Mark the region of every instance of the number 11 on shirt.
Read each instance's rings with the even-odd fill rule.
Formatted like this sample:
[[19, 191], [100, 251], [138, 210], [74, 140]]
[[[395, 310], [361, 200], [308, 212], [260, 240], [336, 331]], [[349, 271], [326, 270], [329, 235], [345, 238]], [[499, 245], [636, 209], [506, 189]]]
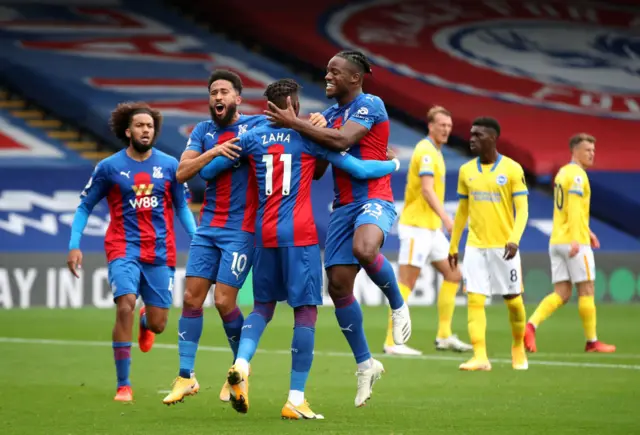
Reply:
[[[291, 154], [281, 154], [279, 161], [283, 163], [284, 166], [282, 188], [282, 196], [288, 196], [290, 192], [292, 165], [292, 158]], [[266, 196], [271, 196], [273, 189], [273, 180], [274, 158], [273, 154], [262, 155], [262, 160], [266, 165], [265, 190]]]

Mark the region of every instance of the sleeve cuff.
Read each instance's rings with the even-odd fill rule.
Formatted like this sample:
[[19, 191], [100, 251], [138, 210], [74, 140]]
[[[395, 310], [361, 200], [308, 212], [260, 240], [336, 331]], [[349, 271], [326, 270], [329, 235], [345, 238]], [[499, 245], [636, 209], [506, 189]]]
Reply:
[[528, 195], [528, 191], [521, 191], [517, 192], [515, 192], [511, 195], [513, 196]]

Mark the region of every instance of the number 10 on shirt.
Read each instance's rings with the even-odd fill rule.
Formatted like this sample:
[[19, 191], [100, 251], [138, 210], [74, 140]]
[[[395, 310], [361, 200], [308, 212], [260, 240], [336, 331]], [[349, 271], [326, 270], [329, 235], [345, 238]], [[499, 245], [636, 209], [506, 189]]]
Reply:
[[[284, 166], [283, 170], [282, 189], [282, 195], [287, 197], [290, 193], [292, 165], [292, 158], [291, 154], [280, 154], [280, 159], [276, 164], [280, 163]], [[273, 190], [274, 154], [262, 155], [262, 160], [266, 165], [265, 188], [265, 193], [268, 197], [272, 194]]]

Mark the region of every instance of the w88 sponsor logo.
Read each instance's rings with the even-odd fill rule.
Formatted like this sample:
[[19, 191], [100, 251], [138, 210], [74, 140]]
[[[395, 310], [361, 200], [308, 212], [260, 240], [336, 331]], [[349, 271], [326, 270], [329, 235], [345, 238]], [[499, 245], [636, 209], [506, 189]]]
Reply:
[[157, 197], [153, 196], [145, 196], [145, 197], [129, 200], [131, 207], [135, 209], [146, 209], [155, 208], [159, 206], [159, 201]]
[[159, 202], [158, 197], [152, 196], [154, 184], [140, 184], [138, 185], [133, 185], [131, 189], [135, 192], [136, 198], [134, 199], [130, 199], [129, 203], [133, 209], [147, 209], [154, 208], [159, 206]]

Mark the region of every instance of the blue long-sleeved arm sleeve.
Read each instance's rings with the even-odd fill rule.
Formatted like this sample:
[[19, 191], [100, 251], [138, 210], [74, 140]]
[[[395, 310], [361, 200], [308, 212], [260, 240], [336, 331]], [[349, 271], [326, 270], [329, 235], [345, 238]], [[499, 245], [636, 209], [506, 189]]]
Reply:
[[176, 209], [177, 216], [180, 222], [183, 227], [188, 234], [191, 239], [195, 233], [197, 225], [193, 214], [188, 205], [185, 205]]
[[71, 235], [69, 243], [69, 250], [78, 249], [80, 248], [80, 241], [85, 227], [86, 227], [91, 211], [88, 205], [82, 202], [78, 207], [75, 213], [71, 228]]
[[216, 157], [204, 167], [200, 170], [199, 175], [205, 180], [209, 181], [213, 179], [222, 172], [228, 169], [232, 168], [235, 162], [223, 156]]
[[397, 160], [386, 161], [368, 160], [364, 161], [356, 158], [348, 154], [342, 154], [334, 152], [327, 152], [325, 158], [333, 165], [347, 172], [354, 177], [358, 179], [373, 179], [382, 177], [390, 174], [398, 169], [399, 165]]

